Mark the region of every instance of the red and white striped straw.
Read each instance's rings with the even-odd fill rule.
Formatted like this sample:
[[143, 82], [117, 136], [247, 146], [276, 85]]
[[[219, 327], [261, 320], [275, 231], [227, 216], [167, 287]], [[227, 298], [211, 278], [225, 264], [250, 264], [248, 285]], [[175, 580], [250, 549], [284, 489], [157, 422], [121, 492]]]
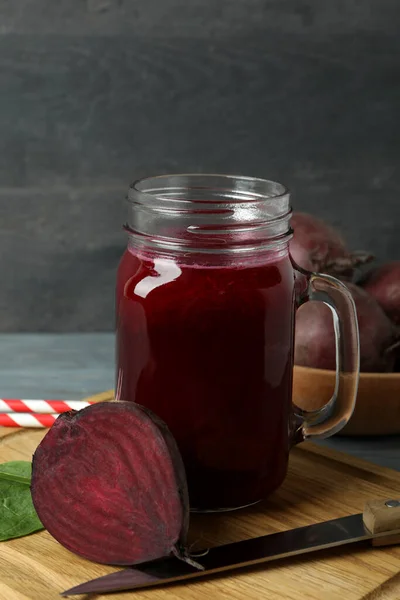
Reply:
[[73, 409], [76, 410], [80, 410], [94, 403], [93, 402], [74, 400], [65, 400], [13, 399], [0, 399], [0, 414], [9, 413], [27, 413], [48, 414], [57, 413], [59, 414]]
[[0, 413], [0, 426], [7, 427], [18, 427], [41, 428], [51, 427], [59, 415], [60, 414], [44, 414], [24, 413], [16, 412], [14, 413]]

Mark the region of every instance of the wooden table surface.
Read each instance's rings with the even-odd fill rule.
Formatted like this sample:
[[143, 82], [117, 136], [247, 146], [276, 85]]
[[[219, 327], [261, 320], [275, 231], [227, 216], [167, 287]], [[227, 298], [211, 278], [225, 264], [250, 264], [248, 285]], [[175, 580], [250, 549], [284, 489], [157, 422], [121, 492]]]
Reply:
[[[96, 333], [92, 334], [10, 334], [0, 335], [0, 397], [41, 398], [62, 398], [77, 399], [113, 388], [114, 379], [114, 336], [110, 333]], [[380, 465], [400, 470], [400, 436], [352, 438], [336, 436], [319, 444], [371, 461]]]
[[[400, 551], [398, 547], [382, 551], [350, 549], [347, 553], [333, 553], [320, 562], [318, 558], [305, 562], [299, 559], [267, 571], [260, 570], [209, 582], [199, 582], [187, 587], [140, 592], [137, 598], [209, 598], [211, 593], [217, 598], [300, 598], [299, 590], [306, 592], [309, 599], [334, 600], [345, 597], [353, 600], [397, 600], [399, 596]], [[38, 335], [13, 334], [0, 336], [0, 377], [2, 397], [41, 398], [81, 398], [113, 387], [114, 338], [112, 334]], [[313, 469], [307, 467], [310, 445], [304, 444], [292, 452], [289, 477], [276, 496], [273, 517], [283, 511], [275, 530], [309, 523], [359, 511], [366, 500], [375, 497], [399, 496], [400, 474], [358, 463], [356, 458], [336, 457], [323, 448], [319, 457], [313, 453]], [[45, 531], [35, 535], [4, 543], [1, 560], [3, 571], [0, 575], [0, 600], [44, 600], [57, 598], [61, 589], [106, 572], [110, 569], [79, 559], [61, 547]], [[337, 436], [321, 444], [400, 471], [400, 436], [384, 438], [342, 438]], [[222, 522], [207, 524], [211, 544], [232, 541], [220, 533], [226, 531], [236, 539], [257, 535], [273, 531], [270, 506], [265, 520], [262, 505], [250, 510], [248, 514], [215, 516]], [[30, 434], [34, 438], [30, 447], [21, 445], [22, 438], [28, 439], [29, 435], [7, 436], [0, 445], [0, 461], [29, 457], [43, 432], [39, 430]], [[207, 528], [201, 522], [201, 531], [204, 536]], [[129, 598], [131, 594], [120, 594], [117, 598]]]
[[[282, 486], [265, 501], [247, 509], [219, 514], [191, 515], [188, 543], [203, 548], [251, 538], [360, 512], [367, 501], [378, 500], [382, 502], [399, 496], [400, 484], [400, 472], [383, 468], [331, 450], [314, 446], [308, 442], [293, 449], [290, 456], [288, 474]], [[247, 569], [235, 570], [225, 574], [170, 586], [139, 590], [134, 593], [130, 592], [78, 596], [84, 600], [158, 600], [261, 600], [382, 600], [400, 600], [400, 545], [373, 548], [370, 544], [361, 542], [347, 547], [337, 548]], [[118, 568], [90, 562], [66, 550], [46, 530], [32, 535], [0, 543], [0, 600], [59, 600], [61, 591], [93, 578], [119, 570]], [[3, 428], [0, 432], [2, 453], [5, 460], [29, 460], [46, 431], [29, 429], [17, 430]]]

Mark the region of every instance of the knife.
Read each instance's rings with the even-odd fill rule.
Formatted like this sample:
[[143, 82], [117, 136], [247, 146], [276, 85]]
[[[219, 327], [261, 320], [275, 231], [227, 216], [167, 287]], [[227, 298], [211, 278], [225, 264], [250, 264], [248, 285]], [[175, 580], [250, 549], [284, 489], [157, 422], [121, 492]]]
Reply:
[[199, 558], [205, 570], [198, 570], [174, 557], [169, 557], [143, 564], [97, 578], [62, 592], [61, 596], [129, 590], [161, 585], [198, 578], [217, 573], [250, 566], [283, 558], [305, 554], [319, 550], [370, 540], [374, 546], [379, 546], [400, 543], [400, 500], [377, 500], [366, 503], [364, 512], [298, 528], [210, 548]]

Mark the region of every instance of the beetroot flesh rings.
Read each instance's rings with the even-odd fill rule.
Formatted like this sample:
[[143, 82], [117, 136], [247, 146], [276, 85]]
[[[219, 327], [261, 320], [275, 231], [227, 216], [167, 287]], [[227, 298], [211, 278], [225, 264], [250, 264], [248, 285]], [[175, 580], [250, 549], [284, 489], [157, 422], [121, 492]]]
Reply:
[[118, 401], [94, 404], [80, 411], [71, 411], [60, 416], [38, 446], [33, 456], [31, 489], [34, 506], [44, 526], [55, 539], [72, 552], [96, 562], [117, 565], [133, 565], [173, 554], [196, 567], [202, 568], [191, 560], [185, 549], [189, 520], [189, 501], [184, 466], [176, 444], [166, 425], [148, 410], [134, 403]]

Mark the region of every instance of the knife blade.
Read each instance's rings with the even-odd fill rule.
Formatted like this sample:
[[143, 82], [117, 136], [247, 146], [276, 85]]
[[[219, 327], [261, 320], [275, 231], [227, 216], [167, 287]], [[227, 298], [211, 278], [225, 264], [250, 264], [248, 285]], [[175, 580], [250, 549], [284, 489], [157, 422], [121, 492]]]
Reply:
[[283, 558], [305, 554], [324, 549], [370, 540], [376, 541], [376, 546], [400, 542], [400, 500], [388, 500], [386, 501], [373, 501], [366, 504], [364, 512], [302, 527], [210, 548], [200, 559], [204, 570], [200, 571], [174, 557], [169, 557], [132, 567], [91, 580], [62, 592], [61, 596], [129, 590], [166, 584], [198, 578], [217, 573], [264, 563]]

